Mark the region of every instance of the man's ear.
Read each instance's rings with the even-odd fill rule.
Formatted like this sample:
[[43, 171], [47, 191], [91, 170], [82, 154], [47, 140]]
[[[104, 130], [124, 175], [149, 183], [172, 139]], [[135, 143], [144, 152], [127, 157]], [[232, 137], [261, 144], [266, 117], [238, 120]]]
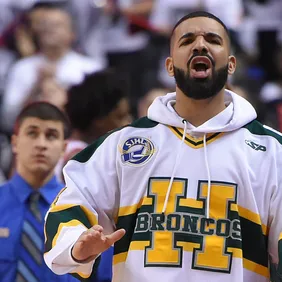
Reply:
[[168, 74], [170, 77], [174, 77], [174, 74], [173, 61], [172, 57], [168, 57], [165, 62], [166, 69], [168, 73]]
[[63, 149], [61, 155], [64, 156], [64, 154], [65, 154], [68, 142], [69, 141], [64, 140], [63, 147]]
[[15, 155], [17, 152], [17, 146], [18, 136], [14, 134], [11, 136], [11, 139], [12, 151]]
[[228, 69], [228, 74], [231, 75], [235, 72], [236, 68], [236, 58], [233, 56], [229, 56]]

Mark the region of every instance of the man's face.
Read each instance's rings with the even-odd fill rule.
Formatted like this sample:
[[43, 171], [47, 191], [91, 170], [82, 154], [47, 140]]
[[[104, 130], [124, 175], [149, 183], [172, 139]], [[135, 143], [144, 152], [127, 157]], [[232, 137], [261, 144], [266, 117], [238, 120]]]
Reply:
[[229, 39], [222, 25], [213, 19], [202, 17], [198, 17], [189, 19], [181, 23], [175, 30], [171, 45], [171, 57], [167, 59], [166, 64], [169, 75], [174, 76], [178, 88], [188, 97], [199, 100], [209, 98], [216, 95], [224, 86], [227, 80], [228, 74], [232, 74], [235, 70], [236, 61], [234, 57], [229, 55]]
[[63, 155], [65, 147], [63, 123], [59, 121], [43, 120], [33, 117], [25, 118], [20, 126], [20, 127], [17, 135], [13, 135], [12, 139], [13, 147], [13, 151], [16, 155], [17, 161], [17, 166], [22, 172], [25, 171], [33, 173], [49, 173], [53, 170], [59, 159]]
[[70, 47], [71, 44], [74, 38], [74, 35], [72, 29], [71, 19], [67, 13], [58, 9], [59, 10], [51, 10], [45, 11], [44, 15], [41, 21], [40, 31], [38, 34], [40, 45], [42, 47], [49, 47], [66, 46]]

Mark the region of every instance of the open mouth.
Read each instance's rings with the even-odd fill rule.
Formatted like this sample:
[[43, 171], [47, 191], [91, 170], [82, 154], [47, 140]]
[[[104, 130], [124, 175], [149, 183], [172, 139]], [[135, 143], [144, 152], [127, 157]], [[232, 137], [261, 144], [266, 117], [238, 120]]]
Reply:
[[208, 57], [204, 56], [196, 56], [198, 57], [194, 57], [191, 62], [191, 76], [195, 78], [206, 78], [210, 75], [212, 66], [212, 63]]

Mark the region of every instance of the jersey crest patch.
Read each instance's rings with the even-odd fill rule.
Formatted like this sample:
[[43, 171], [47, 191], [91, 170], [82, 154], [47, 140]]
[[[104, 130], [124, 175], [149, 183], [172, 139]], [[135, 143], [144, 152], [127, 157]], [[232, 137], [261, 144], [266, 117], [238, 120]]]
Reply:
[[153, 142], [146, 138], [142, 137], [131, 137], [124, 142], [121, 149], [121, 159], [124, 164], [132, 165], [134, 166], [138, 166], [147, 163], [151, 158], [155, 152], [155, 147], [153, 143]]

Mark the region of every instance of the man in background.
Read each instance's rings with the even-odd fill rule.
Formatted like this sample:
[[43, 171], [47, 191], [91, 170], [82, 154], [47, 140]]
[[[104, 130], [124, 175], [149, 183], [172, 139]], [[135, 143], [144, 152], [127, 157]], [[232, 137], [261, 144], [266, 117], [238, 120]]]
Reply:
[[10, 180], [0, 187], [0, 265], [0, 278], [1, 282], [25, 281], [32, 282], [43, 281], [62, 282], [78, 281], [69, 275], [57, 276], [48, 269], [43, 260], [44, 233], [43, 235], [44, 217], [50, 205], [63, 186], [54, 175], [54, 168], [59, 158], [63, 155], [65, 148], [65, 139], [69, 130], [68, 122], [64, 114], [57, 107], [45, 102], [39, 102], [29, 105], [23, 109], [17, 119], [14, 133], [12, 137], [12, 142], [13, 152], [16, 157], [16, 172]]
[[98, 138], [113, 129], [127, 125], [132, 121], [129, 104], [127, 90], [127, 83], [124, 77], [118, 75], [115, 71], [109, 70], [100, 71], [86, 76], [82, 83], [72, 86], [68, 92], [68, 101], [65, 107], [65, 110], [70, 122], [72, 128], [72, 132], [71, 136], [68, 140], [66, 150], [64, 156], [59, 162], [56, 168], [57, 177], [61, 177], [62, 172], [62, 168], [66, 162], [76, 154]]
[[[45, 6], [34, 7], [33, 9], [41, 9], [42, 16], [41, 21], [39, 19], [35, 35], [39, 50], [37, 54], [20, 60], [13, 65], [7, 79], [7, 83], [4, 90], [2, 110], [2, 119], [3, 127], [7, 132], [11, 131], [13, 125], [16, 117], [24, 106], [31, 101], [42, 99], [42, 93], [46, 93], [46, 82], [56, 88], [67, 89], [74, 84], [80, 83], [83, 79], [85, 74], [100, 70], [105, 67], [99, 62], [75, 52], [72, 48], [75, 37], [72, 20], [69, 14], [63, 9], [51, 4], [45, 4]], [[48, 100], [54, 100], [48, 95]]]

